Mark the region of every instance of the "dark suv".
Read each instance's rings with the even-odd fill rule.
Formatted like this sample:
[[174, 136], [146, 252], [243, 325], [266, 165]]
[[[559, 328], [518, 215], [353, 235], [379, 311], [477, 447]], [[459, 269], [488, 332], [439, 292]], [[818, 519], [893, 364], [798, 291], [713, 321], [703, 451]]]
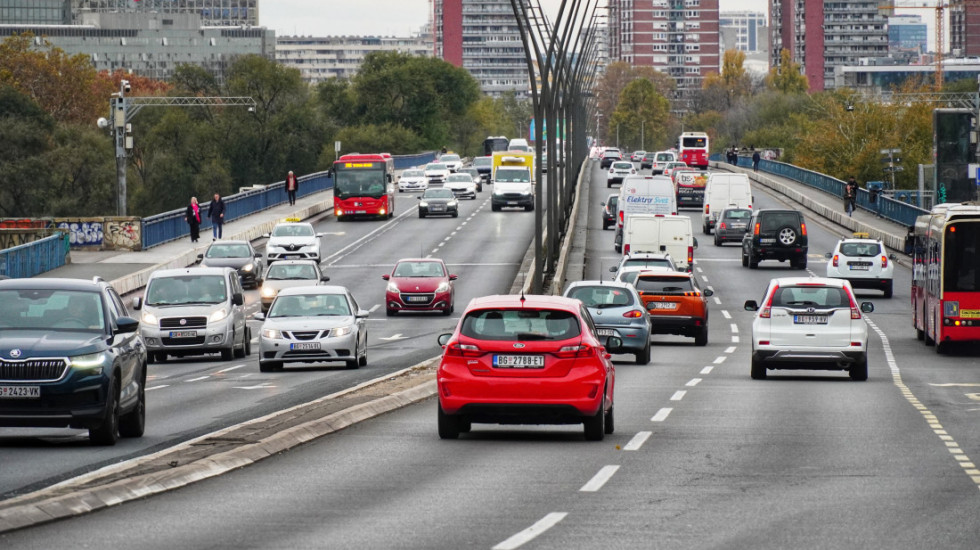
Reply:
[[144, 431], [147, 351], [138, 332], [139, 322], [131, 316], [117, 292], [99, 277], [90, 281], [53, 278], [14, 279], [0, 281], [0, 427], [66, 427], [89, 430], [90, 441], [97, 445], [114, 445], [119, 437], [141, 437]]
[[773, 259], [781, 261], [790, 260], [792, 268], [805, 269], [807, 264], [808, 241], [805, 222], [802, 213], [795, 210], [773, 209], [765, 209], [754, 212], [742, 241], [742, 265], [754, 269], [758, 267], [759, 261]]

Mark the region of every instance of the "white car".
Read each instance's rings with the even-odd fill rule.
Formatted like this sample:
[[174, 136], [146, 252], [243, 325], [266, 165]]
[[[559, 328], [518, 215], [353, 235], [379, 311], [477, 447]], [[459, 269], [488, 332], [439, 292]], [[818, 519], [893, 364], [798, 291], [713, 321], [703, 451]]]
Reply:
[[268, 239], [266, 246], [266, 263], [270, 264], [275, 261], [282, 260], [309, 259], [318, 262], [322, 259], [321, 240], [323, 234], [315, 231], [311, 223], [299, 222], [286, 222], [277, 224], [271, 233], [262, 235]]
[[620, 272], [632, 267], [647, 269], [664, 269], [672, 271], [677, 271], [677, 267], [669, 254], [653, 253], [637, 253], [624, 256], [618, 265], [610, 267], [609, 271], [617, 274], [614, 279], [620, 280]]
[[631, 175], [635, 175], [637, 172], [632, 162], [624, 161], [617, 161], [612, 163], [607, 173], [607, 188], [616, 183], [621, 184], [625, 178]]
[[643, 273], [658, 272], [664, 272], [668, 273], [677, 271], [668, 267], [640, 266], [630, 266], [619, 269], [613, 277], [613, 280], [617, 282], [627, 283], [634, 286], [639, 274]]
[[768, 369], [823, 370], [847, 371], [853, 381], [862, 381], [868, 378], [868, 328], [862, 314], [874, 312], [874, 305], [869, 302], [857, 303], [850, 283], [840, 279], [809, 277], [792, 277], [771, 279], [760, 304], [752, 300], [745, 301], [744, 310], [757, 312], [752, 327], [751, 379], [766, 379]]
[[667, 165], [668, 164], [677, 160], [677, 156], [671, 151], [659, 151], [654, 155], [651, 167], [653, 175], [662, 174]]
[[893, 276], [895, 256], [888, 254], [882, 242], [878, 240], [866, 238], [845, 238], [838, 242], [833, 252], [826, 255], [827, 260], [826, 277], [845, 279], [850, 282], [853, 288], [868, 288], [882, 290], [885, 298], [890, 298], [893, 293]]
[[398, 180], [398, 191], [400, 192], [421, 190], [422, 191], [428, 188], [428, 179], [423, 170], [415, 169], [407, 169], [409, 170], [404, 170]]
[[440, 163], [430, 163], [425, 166], [424, 173], [429, 185], [436, 184], [444, 184], [450, 173], [450, 171], [446, 164]]
[[460, 169], [463, 165], [462, 161], [459, 155], [453, 154], [444, 154], [439, 157], [438, 162], [446, 165], [450, 172], [454, 173]]
[[444, 187], [450, 189], [456, 198], [462, 198], [467, 197], [472, 199], [476, 199], [477, 188], [474, 180], [469, 174], [463, 173], [451, 174], [445, 182]]

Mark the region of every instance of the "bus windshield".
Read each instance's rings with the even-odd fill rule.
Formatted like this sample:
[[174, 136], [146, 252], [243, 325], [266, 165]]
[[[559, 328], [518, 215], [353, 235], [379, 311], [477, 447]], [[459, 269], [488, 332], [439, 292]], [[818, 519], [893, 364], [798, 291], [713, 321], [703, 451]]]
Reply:
[[980, 232], [980, 222], [961, 222], [950, 224], [945, 233], [945, 245], [943, 253], [943, 290], [947, 292], [971, 292], [980, 291]]
[[344, 199], [358, 197], [380, 198], [386, 196], [386, 179], [384, 170], [358, 170], [354, 171], [338, 170], [336, 174], [336, 181], [334, 189], [334, 193], [337, 198]]

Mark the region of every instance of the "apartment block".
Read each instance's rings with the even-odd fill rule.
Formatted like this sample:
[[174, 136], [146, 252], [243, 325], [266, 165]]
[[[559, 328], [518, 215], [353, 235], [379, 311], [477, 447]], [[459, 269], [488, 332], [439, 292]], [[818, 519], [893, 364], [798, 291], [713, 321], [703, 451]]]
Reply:
[[743, 11], [720, 12], [719, 25], [722, 30], [733, 29], [735, 36], [735, 49], [747, 53], [756, 53], [764, 51], [767, 40], [765, 36], [768, 32], [767, 26], [768, 18], [765, 12]]
[[305, 81], [315, 84], [334, 77], [349, 78], [355, 75], [360, 68], [366, 55], [373, 52], [386, 51], [399, 52], [416, 56], [431, 57], [433, 53], [433, 45], [431, 37], [421, 33], [413, 37], [381, 37], [347, 36], [321, 37], [299, 36], [281, 36], [276, 38], [276, 60], [283, 65], [298, 69]]

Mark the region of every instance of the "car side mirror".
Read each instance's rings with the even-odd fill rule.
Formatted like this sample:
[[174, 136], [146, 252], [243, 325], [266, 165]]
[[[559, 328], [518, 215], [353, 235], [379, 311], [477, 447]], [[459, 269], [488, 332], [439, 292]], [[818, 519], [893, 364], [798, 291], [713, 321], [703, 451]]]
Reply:
[[611, 354], [617, 354], [623, 352], [623, 342], [621, 338], [617, 336], [608, 336], [606, 342], [605, 347], [607, 352]]
[[330, 281], [330, 277], [326, 275], [322, 275], [320, 279], [321, 282], [326, 282]]
[[244, 304], [244, 298], [242, 293], [234, 293], [232, 296], [232, 303], [235, 305], [240, 306]]
[[265, 320], [266, 316], [263, 312], [258, 312], [253, 315], [253, 319], [256, 320]]
[[605, 206], [605, 202], [601, 202], [600, 205], [601, 206]]
[[132, 305], [133, 309], [138, 310], [142, 309], [143, 301], [143, 297], [137, 296], [132, 299]]
[[451, 333], [445, 333], [447, 334], [442, 334], [438, 336], [437, 340], [440, 346], [445, 347], [451, 339], [452, 335]]
[[872, 302], [862, 302], [860, 307], [862, 312], [865, 313], [873, 313], [874, 311], [874, 306]]
[[615, 273], [617, 271], [617, 267], [615, 266], [613, 266], [609, 268], [609, 272]]
[[698, 243], [697, 238], [693, 238], [693, 248], [696, 249], [698, 248]]
[[384, 274], [380, 277], [384, 280], [390, 280], [390, 275], [388, 274]]
[[254, 258], [256, 259], [260, 259], [263, 257], [261, 253], [257, 252], [254, 254]]
[[133, 333], [138, 329], [139, 325], [139, 321], [131, 317], [123, 316], [116, 319], [117, 327], [117, 333]]
[[829, 253], [825, 253], [825, 258], [827, 259], [831, 259], [833, 255], [832, 253], [828, 252]]
[[709, 289], [706, 289], [702, 292], [705, 297], [709, 297], [714, 295], [714, 294], [713, 290]]
[[370, 313], [368, 310], [360, 309], [356, 312], [355, 317], [358, 319], [363, 319], [369, 317]]
[[415, 197], [418, 199], [416, 200], [422, 200], [422, 196], [420, 195]]
[[319, 232], [314, 235], [319, 238], [324, 236], [325, 234], [326, 233]]
[[458, 275], [454, 274], [450, 274], [449, 276], [449, 280], [454, 281], [458, 279]]
[[894, 254], [889, 254], [888, 257], [891, 260], [897, 260], [897, 256]]
[[744, 310], [749, 311], [757, 311], [758, 309], [758, 305], [756, 301], [754, 300], [747, 300], [744, 304]]
[[271, 234], [269, 233], [265, 233], [260, 236], [263, 238], [270, 238], [271, 236]]
[[204, 256], [203, 254], [198, 254], [197, 257], [197, 259], [195, 263], [199, 263], [203, 260]]

